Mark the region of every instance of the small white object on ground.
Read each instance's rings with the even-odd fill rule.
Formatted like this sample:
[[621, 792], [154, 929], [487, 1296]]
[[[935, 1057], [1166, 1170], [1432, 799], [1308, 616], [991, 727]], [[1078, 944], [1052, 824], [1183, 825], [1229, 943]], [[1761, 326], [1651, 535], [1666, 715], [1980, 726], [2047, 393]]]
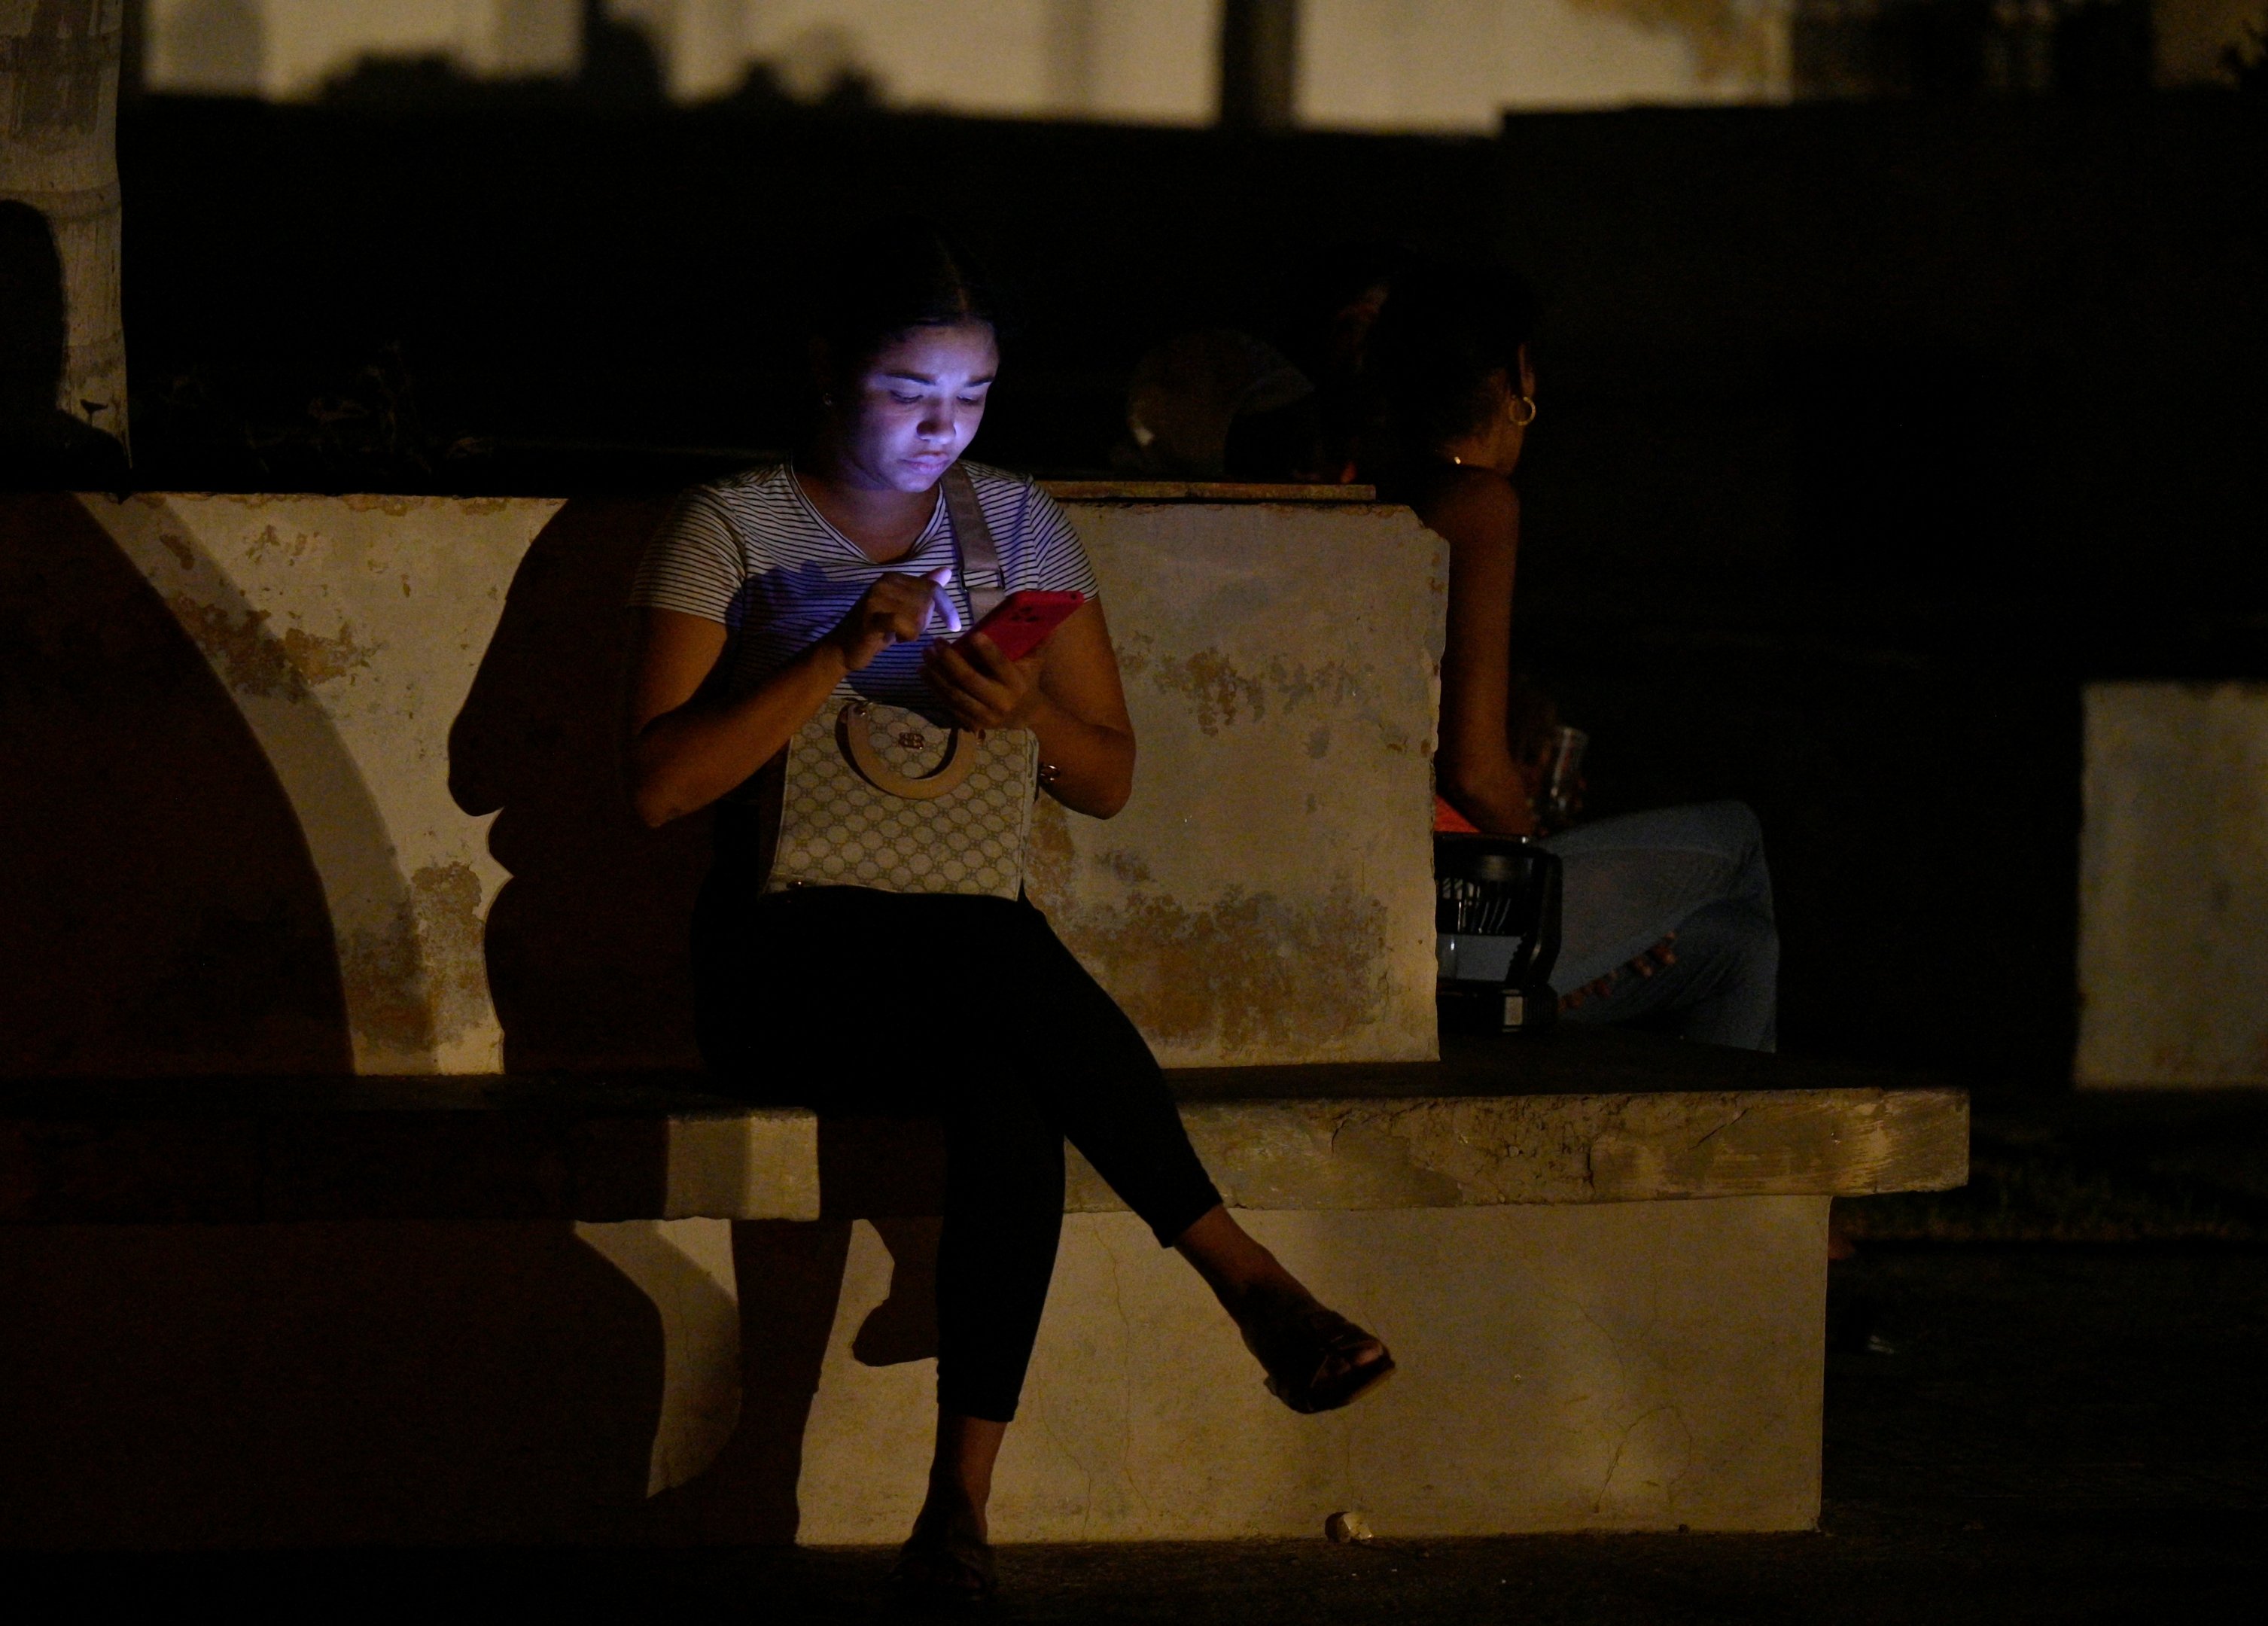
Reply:
[[1341, 1544], [1369, 1542], [1375, 1535], [1364, 1515], [1359, 1511], [1344, 1511], [1331, 1513], [1325, 1521], [1325, 1534], [1331, 1541]]

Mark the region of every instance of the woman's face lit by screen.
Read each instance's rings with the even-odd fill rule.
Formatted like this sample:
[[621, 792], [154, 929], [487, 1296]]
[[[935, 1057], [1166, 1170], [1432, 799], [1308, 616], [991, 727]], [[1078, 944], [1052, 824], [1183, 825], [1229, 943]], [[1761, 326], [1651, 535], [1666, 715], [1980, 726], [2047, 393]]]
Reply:
[[926, 491], [965, 450], [979, 428], [999, 358], [995, 336], [989, 323], [972, 322], [908, 329], [877, 352], [835, 408], [837, 445], [845, 472], [865, 483], [910, 492]]

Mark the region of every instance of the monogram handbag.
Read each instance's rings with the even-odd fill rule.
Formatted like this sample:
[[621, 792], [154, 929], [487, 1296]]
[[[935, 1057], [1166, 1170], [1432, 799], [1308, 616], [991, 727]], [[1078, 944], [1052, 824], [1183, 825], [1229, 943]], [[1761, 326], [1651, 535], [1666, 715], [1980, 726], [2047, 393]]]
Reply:
[[[792, 738], [787, 748], [777, 839], [764, 890], [773, 892], [808, 886], [852, 886], [899, 893], [1018, 896], [1024, 883], [1025, 852], [1037, 785], [1037, 744], [1028, 731], [981, 731], [936, 724], [916, 710], [866, 700], [845, 681]], [[956, 462], [944, 475], [946, 502], [961, 579], [979, 622], [1006, 596], [1002, 563], [968, 473]]]

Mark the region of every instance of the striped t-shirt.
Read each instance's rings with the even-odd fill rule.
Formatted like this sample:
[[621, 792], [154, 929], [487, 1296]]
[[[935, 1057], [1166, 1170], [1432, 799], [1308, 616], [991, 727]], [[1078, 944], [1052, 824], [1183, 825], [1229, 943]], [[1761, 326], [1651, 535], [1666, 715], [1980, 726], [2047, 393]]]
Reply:
[[[632, 606], [677, 611], [723, 623], [731, 636], [712, 681], [726, 698], [748, 693], [832, 630], [874, 581], [888, 573], [922, 574], [958, 562], [941, 483], [931, 522], [909, 554], [878, 565], [821, 516], [785, 464], [755, 468], [684, 492], [644, 554], [630, 597]], [[1001, 559], [1005, 591], [1042, 589], [1096, 594], [1096, 582], [1085, 551], [1061, 506], [1027, 477], [963, 460]], [[919, 710], [941, 725], [950, 723], [922, 675], [922, 658], [930, 638], [950, 635], [941, 622], [933, 622], [926, 638], [886, 647], [864, 670], [849, 674], [848, 686], [866, 699]], [[949, 591], [966, 626], [974, 624], [966, 585], [957, 567]]]

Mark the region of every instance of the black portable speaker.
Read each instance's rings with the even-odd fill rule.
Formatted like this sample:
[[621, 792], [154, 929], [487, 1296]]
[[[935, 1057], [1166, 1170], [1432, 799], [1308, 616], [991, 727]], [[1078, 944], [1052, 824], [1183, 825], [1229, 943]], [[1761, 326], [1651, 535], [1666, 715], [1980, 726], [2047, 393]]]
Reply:
[[1528, 839], [1439, 833], [1434, 836], [1439, 1013], [1444, 1031], [1501, 1033], [1532, 1032], [1547, 1028], [1557, 1019], [1558, 998], [1548, 980], [1560, 947], [1562, 868], [1558, 857]]

